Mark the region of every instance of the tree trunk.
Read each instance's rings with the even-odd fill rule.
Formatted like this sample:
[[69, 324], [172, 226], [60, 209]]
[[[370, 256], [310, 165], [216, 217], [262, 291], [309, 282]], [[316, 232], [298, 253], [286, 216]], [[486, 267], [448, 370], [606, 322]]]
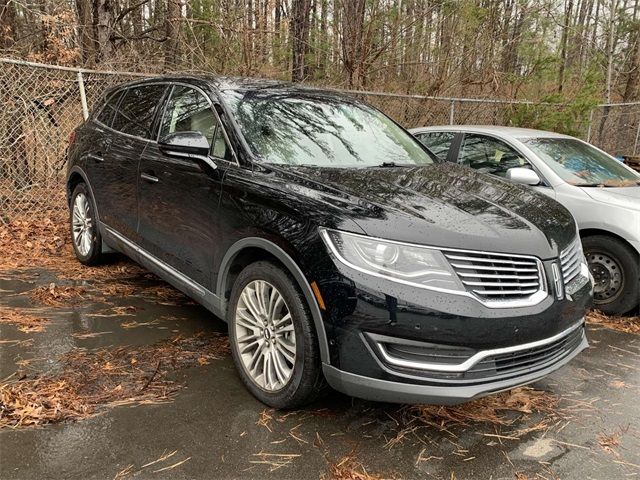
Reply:
[[78, 28], [79, 42], [81, 50], [81, 57], [83, 65], [91, 65], [95, 62], [94, 53], [94, 41], [92, 29], [92, 23], [91, 0], [76, 0], [76, 10], [78, 22]]
[[167, 0], [165, 19], [165, 35], [166, 35], [164, 64], [165, 70], [173, 69], [178, 65], [179, 53], [180, 17], [181, 13], [179, 0]]
[[301, 82], [305, 77], [305, 57], [308, 50], [309, 26], [309, 18], [311, 7], [311, 0], [292, 0], [292, 9], [290, 21], [291, 62], [291, 78], [293, 82]]
[[364, 77], [363, 66], [363, 47], [362, 43], [363, 35], [365, 4], [365, 0], [346, 0], [343, 5], [344, 18], [349, 20], [344, 22], [343, 27], [342, 50], [345, 73], [349, 88], [357, 88], [362, 86]]
[[94, 42], [95, 62], [97, 63], [109, 61], [113, 55], [113, 43], [111, 37], [113, 14], [111, 0], [93, 0], [93, 14]]
[[0, 0], [0, 49], [7, 49], [12, 47], [15, 41], [16, 27], [16, 16], [15, 5], [12, 0]]

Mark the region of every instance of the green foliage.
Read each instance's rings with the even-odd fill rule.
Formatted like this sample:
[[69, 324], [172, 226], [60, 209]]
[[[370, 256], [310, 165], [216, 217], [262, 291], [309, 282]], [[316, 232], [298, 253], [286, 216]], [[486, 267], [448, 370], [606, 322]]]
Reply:
[[599, 103], [601, 79], [595, 70], [590, 70], [585, 77], [583, 82], [572, 97], [567, 96], [557, 93], [547, 95], [541, 99], [542, 104], [525, 104], [515, 105], [507, 115], [506, 121], [508, 125], [545, 130], [576, 136], [584, 136], [588, 127], [590, 112]]

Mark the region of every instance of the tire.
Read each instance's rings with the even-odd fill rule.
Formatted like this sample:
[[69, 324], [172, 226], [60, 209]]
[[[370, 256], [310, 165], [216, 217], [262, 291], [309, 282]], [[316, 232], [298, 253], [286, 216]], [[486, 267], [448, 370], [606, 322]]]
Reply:
[[[324, 386], [317, 335], [306, 300], [295, 281], [287, 272], [269, 261], [258, 261], [248, 266], [239, 274], [232, 289], [227, 316], [232, 354], [235, 365], [246, 388], [261, 402], [278, 409], [289, 409], [299, 407], [314, 400]], [[260, 304], [257, 297], [260, 292], [265, 300]]]
[[80, 183], [75, 188], [71, 196], [70, 211], [70, 228], [72, 243], [76, 258], [82, 263], [86, 265], [95, 265], [103, 260], [101, 235], [97, 226], [95, 204], [91, 195], [85, 183]]
[[640, 301], [640, 260], [637, 253], [625, 242], [617, 238], [603, 235], [593, 235], [582, 239], [583, 248], [592, 274], [595, 280], [594, 299], [594, 306], [606, 314], [611, 315], [623, 315], [637, 306]]

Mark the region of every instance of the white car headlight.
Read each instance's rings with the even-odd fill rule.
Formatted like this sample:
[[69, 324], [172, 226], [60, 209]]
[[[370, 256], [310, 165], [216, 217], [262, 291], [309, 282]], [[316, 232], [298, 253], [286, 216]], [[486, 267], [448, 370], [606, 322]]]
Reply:
[[328, 229], [320, 229], [321, 236], [335, 257], [344, 264], [359, 271], [401, 283], [434, 290], [465, 291], [464, 286], [460, 282], [442, 253], [437, 249], [407, 244]]

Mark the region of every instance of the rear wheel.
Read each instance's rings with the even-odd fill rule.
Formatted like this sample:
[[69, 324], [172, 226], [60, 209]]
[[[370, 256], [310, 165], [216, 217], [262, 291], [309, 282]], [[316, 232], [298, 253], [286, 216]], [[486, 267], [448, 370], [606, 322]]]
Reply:
[[624, 242], [616, 238], [603, 235], [586, 236], [582, 241], [590, 272], [594, 278], [594, 303], [596, 308], [609, 315], [621, 315], [628, 312], [638, 305], [640, 298], [640, 268], [638, 255]]
[[318, 343], [313, 323], [305, 298], [299, 290], [294, 280], [282, 269], [270, 262], [260, 261], [247, 266], [239, 275], [232, 289], [228, 312], [229, 333], [234, 362], [243, 382], [250, 392], [265, 404], [277, 408], [294, 408], [310, 402], [317, 396], [323, 385]]
[[94, 204], [86, 184], [80, 183], [75, 188], [72, 194], [71, 201], [70, 223], [73, 246], [74, 251], [77, 258], [82, 264], [92, 265], [98, 263], [102, 258], [102, 243], [100, 234], [97, 225]]

